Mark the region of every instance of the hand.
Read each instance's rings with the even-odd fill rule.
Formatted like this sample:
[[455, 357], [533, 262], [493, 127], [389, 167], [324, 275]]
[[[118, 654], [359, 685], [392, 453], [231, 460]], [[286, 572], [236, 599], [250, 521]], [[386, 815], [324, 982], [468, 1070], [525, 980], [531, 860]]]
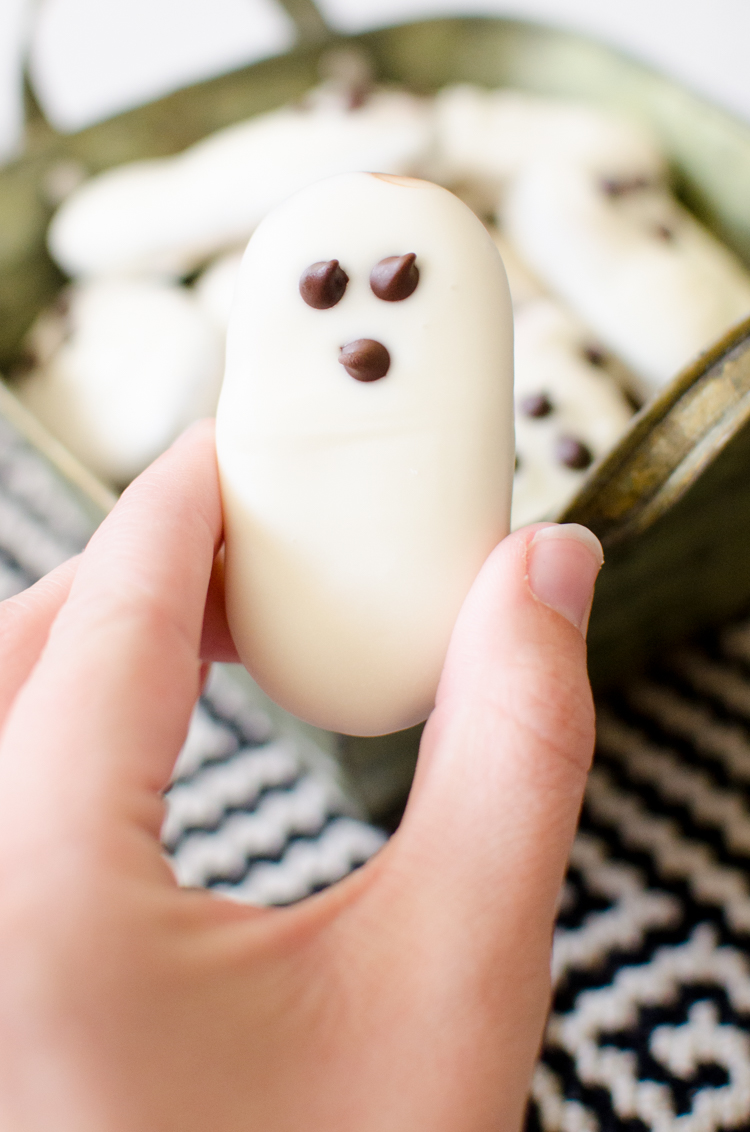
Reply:
[[289, 909], [257, 909], [177, 887], [159, 846], [163, 798], [200, 687], [202, 620], [205, 659], [232, 656], [217, 584], [207, 590], [221, 536], [221, 515], [210, 425], [195, 426], [130, 487], [82, 555], [0, 609], [0, 1129], [16, 1132], [492, 1132], [519, 1127], [548, 1006], [550, 946], [557, 900], [592, 751], [593, 725], [582, 632], [600, 559], [596, 540], [581, 528], [535, 527], [511, 535], [491, 554], [468, 597], [455, 628], [437, 700], [425, 730], [417, 777], [402, 826], [379, 854], [342, 883]]

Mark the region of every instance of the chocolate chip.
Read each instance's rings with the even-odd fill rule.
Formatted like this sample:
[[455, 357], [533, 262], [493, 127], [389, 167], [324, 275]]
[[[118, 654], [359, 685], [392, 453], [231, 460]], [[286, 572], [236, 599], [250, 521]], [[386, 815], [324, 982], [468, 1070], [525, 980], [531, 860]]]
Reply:
[[671, 242], [674, 238], [674, 232], [665, 225], [659, 224], [654, 227], [653, 232], [655, 236], [665, 242]]
[[524, 415], [533, 418], [541, 418], [550, 414], [553, 409], [553, 405], [546, 393], [540, 392], [541, 393], [532, 394], [522, 398], [519, 404], [520, 408]]
[[349, 279], [337, 260], [333, 259], [329, 261], [320, 261], [313, 264], [304, 271], [299, 281], [299, 291], [304, 301], [310, 306], [316, 309], [328, 309], [336, 305], [344, 295]]
[[419, 281], [419, 270], [415, 264], [416, 256], [413, 252], [405, 255], [387, 257], [380, 261], [372, 270], [370, 277], [370, 286], [374, 294], [382, 300], [390, 302], [402, 301], [410, 296], [415, 290]]
[[593, 462], [593, 456], [589, 448], [581, 441], [572, 436], [564, 435], [558, 438], [555, 447], [555, 457], [559, 463], [572, 469], [581, 470], [586, 468]]
[[70, 313], [71, 305], [71, 295], [69, 289], [65, 289], [57, 294], [52, 305], [52, 309], [57, 315], [66, 316]]
[[346, 106], [349, 111], [355, 111], [365, 106], [369, 99], [372, 89], [371, 84], [364, 82], [352, 82], [347, 87], [345, 92], [346, 102]]
[[514, 474], [518, 472], [521, 466], [521, 462], [518, 454], [515, 455], [514, 470]]
[[602, 349], [594, 345], [588, 345], [583, 348], [583, 355], [588, 362], [593, 366], [600, 368], [606, 364], [607, 360], [607, 355]]
[[601, 179], [600, 184], [602, 190], [608, 197], [617, 198], [641, 191], [649, 187], [650, 183], [646, 177], [642, 176], [635, 176], [628, 178], [608, 178], [606, 177]]
[[390, 355], [385, 346], [375, 340], [365, 339], [358, 339], [342, 347], [338, 360], [344, 367], [349, 375], [359, 381], [368, 382], [378, 380], [386, 375], [390, 366]]

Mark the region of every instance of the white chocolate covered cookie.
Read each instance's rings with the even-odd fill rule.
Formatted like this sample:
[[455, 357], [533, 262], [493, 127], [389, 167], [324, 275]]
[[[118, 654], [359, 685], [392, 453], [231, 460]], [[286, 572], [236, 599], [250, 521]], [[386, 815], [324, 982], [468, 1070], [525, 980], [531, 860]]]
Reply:
[[442, 182], [468, 192], [492, 210], [506, 188], [532, 163], [542, 158], [582, 161], [592, 156], [615, 161], [618, 166], [651, 178], [663, 175], [664, 161], [651, 135], [641, 127], [614, 114], [578, 102], [547, 98], [508, 89], [485, 90], [469, 83], [443, 88], [436, 97], [437, 174]]
[[149, 281], [104, 280], [69, 289], [67, 313], [45, 315], [28, 340], [36, 367], [17, 387], [18, 395], [57, 438], [102, 479], [120, 486], [128, 482], [160, 454], [189, 423], [214, 411], [220, 386], [223, 358], [223, 337], [187, 289]]
[[222, 250], [245, 242], [267, 211], [305, 185], [338, 172], [368, 168], [399, 174], [414, 172], [432, 143], [432, 103], [400, 91], [378, 90], [354, 107], [343, 96], [310, 101], [309, 105], [285, 107], [216, 132], [176, 157], [122, 165], [95, 177], [69, 196], [52, 221], [48, 245], [54, 258], [69, 275], [78, 276], [118, 272], [149, 272], [183, 275]]
[[576, 493], [590, 465], [610, 450], [628, 426], [633, 410], [611, 373], [609, 359], [582, 325], [551, 299], [528, 300], [515, 314], [515, 395], [517, 464], [513, 491], [512, 528], [545, 518], [554, 518]]
[[507, 531], [513, 460], [511, 308], [500, 255], [479, 221], [460, 201], [435, 184], [359, 172], [318, 183], [293, 197], [266, 219], [248, 244], [228, 338], [227, 369], [217, 417], [217, 445], [225, 513], [227, 609], [231, 630], [241, 658], [263, 689], [286, 709], [322, 728], [369, 736], [403, 729], [425, 718], [431, 708], [455, 617], [484, 559]]
[[507, 276], [514, 311], [531, 300], [545, 297], [548, 294], [520, 257], [514, 247], [497, 227], [488, 225], [488, 231], [501, 256]]
[[695, 357], [750, 312], [750, 276], [736, 258], [675, 201], [664, 184], [622, 160], [602, 155], [582, 161], [542, 160], [527, 168], [510, 186], [502, 211], [507, 234], [535, 273], [587, 323], [611, 351], [615, 351], [640, 379], [639, 394], [645, 398], [660, 388]]
[[225, 335], [227, 330], [244, 250], [234, 251], [220, 256], [210, 264], [197, 280], [193, 290], [198, 303]]

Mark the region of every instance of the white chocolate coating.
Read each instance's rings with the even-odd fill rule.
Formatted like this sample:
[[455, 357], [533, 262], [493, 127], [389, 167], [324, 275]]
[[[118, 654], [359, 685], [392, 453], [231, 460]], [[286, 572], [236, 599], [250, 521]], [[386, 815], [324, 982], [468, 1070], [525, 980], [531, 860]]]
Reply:
[[[226, 375], [217, 417], [217, 446], [225, 512], [227, 605], [230, 627], [241, 658], [260, 685], [281, 706], [321, 728], [370, 736], [409, 727], [429, 714], [456, 614], [487, 554], [507, 532], [513, 464], [512, 323], [508, 288], [500, 257], [481, 223], [455, 196], [430, 183], [359, 173], [324, 180], [295, 195], [266, 219], [251, 239], [242, 268], [228, 339]], [[350, 279], [342, 300], [328, 310], [313, 309], [299, 296], [299, 277], [310, 264], [337, 258]], [[369, 286], [370, 271], [383, 258], [416, 253], [420, 284], [407, 299], [390, 303], [376, 298]], [[386, 345], [392, 364], [385, 378], [367, 383], [351, 378], [337, 360], [342, 345], [365, 336]]]
[[[584, 161], [544, 161], [528, 167], [510, 188], [504, 210], [507, 234], [539, 278], [565, 301], [640, 378], [639, 395], [649, 397], [733, 325], [750, 313], [750, 276], [737, 259], [676, 202], [663, 184], [648, 181], [636, 166], [604, 155]], [[616, 186], [621, 177], [624, 190], [606, 192], [607, 183]]]
[[[597, 346], [589, 332], [552, 298], [538, 298], [527, 301], [515, 312], [515, 378], [517, 470], [514, 479], [511, 525], [514, 529], [544, 518], [554, 518], [570, 501], [587, 474], [588, 467], [572, 468], [561, 462], [557, 448], [561, 437], [568, 437], [584, 443], [594, 461], [608, 453], [629, 425], [633, 410], [610, 371], [610, 362], [601, 351], [598, 364], [587, 358], [586, 350]], [[530, 416], [524, 409], [525, 400], [542, 394], [548, 399], [550, 411], [540, 416]]]
[[18, 394], [31, 411], [90, 469], [110, 483], [123, 486], [158, 456], [190, 422], [215, 411], [224, 357], [222, 335], [187, 289], [151, 281], [105, 279], [69, 289], [69, 311], [54, 322], [46, 315], [29, 337], [40, 367], [18, 386]]
[[488, 230], [501, 256], [507, 277], [514, 311], [518, 309], [529, 301], [545, 297], [547, 293], [517, 253], [514, 247], [497, 227], [488, 225]]
[[429, 102], [401, 91], [376, 90], [361, 107], [350, 109], [342, 98], [300, 107], [285, 107], [220, 130], [175, 157], [124, 164], [89, 180], [66, 200], [54, 218], [49, 231], [50, 252], [68, 274], [75, 276], [122, 272], [148, 272], [181, 275], [222, 250], [245, 242], [265, 214], [289, 195], [320, 178], [353, 169], [372, 168], [394, 173], [412, 173], [432, 142], [432, 108]]
[[475, 196], [483, 189], [487, 203], [492, 207], [507, 186], [532, 163], [540, 159], [558, 158], [579, 162], [593, 156], [600, 160], [610, 160], [652, 178], [664, 175], [665, 165], [655, 141], [644, 127], [613, 113], [578, 102], [542, 97], [509, 89], [486, 90], [468, 83], [444, 88], [436, 96], [437, 178], [447, 185], [470, 185]]
[[196, 300], [224, 335], [227, 332], [241, 263], [244, 250], [229, 252], [217, 258], [208, 266], [195, 283], [194, 292]]

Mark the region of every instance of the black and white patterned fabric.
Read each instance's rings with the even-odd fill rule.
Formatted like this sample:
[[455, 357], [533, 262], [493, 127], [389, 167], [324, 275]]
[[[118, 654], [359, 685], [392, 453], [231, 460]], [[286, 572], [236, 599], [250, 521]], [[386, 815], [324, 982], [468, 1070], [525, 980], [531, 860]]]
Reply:
[[93, 525], [91, 518], [72, 489], [68, 487], [55, 470], [7, 421], [0, 416], [0, 601], [21, 591], [80, 550], [92, 533]]
[[[553, 952], [554, 1000], [544, 1047], [533, 1081], [527, 1132], [718, 1132], [750, 1129], [750, 621], [717, 631], [695, 646], [666, 657], [653, 672], [598, 704], [598, 748], [561, 903]], [[217, 665], [197, 707], [169, 792], [163, 841], [181, 883], [206, 886], [233, 899], [284, 905], [330, 884], [367, 860], [384, 842], [384, 833], [364, 821], [324, 743], [267, 703], [241, 672]], [[0, 419], [0, 597], [14, 594], [81, 547], [90, 533], [91, 522], [49, 464]]]
[[194, 712], [188, 738], [176, 766], [173, 784], [167, 794], [168, 810], [162, 836], [180, 883], [209, 888], [227, 897], [267, 905], [288, 904], [329, 885], [366, 861], [385, 842], [385, 834], [362, 820], [357, 808], [342, 787], [334, 762], [290, 720], [279, 725], [257, 701], [261, 696], [227, 666], [215, 666], [204, 694]]
[[695, 647], [669, 655], [655, 672], [599, 704], [597, 753], [562, 900], [553, 953], [554, 1000], [544, 1051], [534, 1078], [529, 1128], [570, 1132], [608, 1131], [699, 1132], [750, 1128], [750, 634], [749, 622], [728, 628]]

